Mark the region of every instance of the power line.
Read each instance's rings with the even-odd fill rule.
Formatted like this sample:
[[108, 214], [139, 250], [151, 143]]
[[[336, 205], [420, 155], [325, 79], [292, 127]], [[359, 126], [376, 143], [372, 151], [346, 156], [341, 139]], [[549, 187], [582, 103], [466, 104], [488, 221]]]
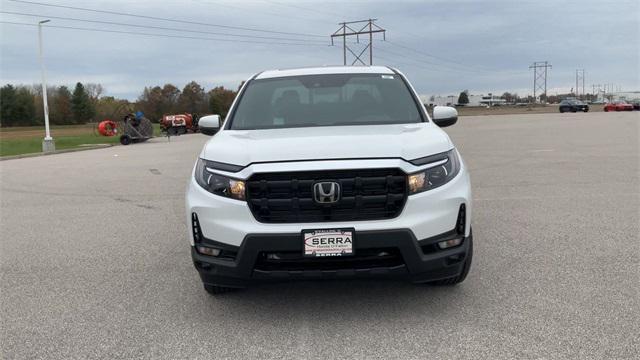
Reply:
[[[491, 75], [492, 73], [487, 71], [482, 71], [471, 69], [452, 67], [446, 68], [450, 65], [431, 62], [423, 59], [417, 59], [409, 57], [405, 54], [400, 53], [389, 50], [385, 48], [378, 47], [379, 51], [393, 55], [404, 60], [408, 60], [417, 62], [421, 64], [423, 68], [432, 71], [439, 71], [452, 72], [465, 74]], [[428, 64], [439, 68], [435, 69], [431, 67], [424, 66], [424, 64]], [[498, 73], [502, 71], [496, 71], [492, 72], [494, 73]], [[503, 72], [510, 72], [512, 71], [506, 70]], [[522, 70], [518, 73], [524, 73]]]
[[409, 47], [398, 43], [387, 40], [387, 43], [397, 47], [402, 48], [406, 50], [412, 51], [419, 54], [443, 61], [452, 63], [467, 68], [469, 67], [469, 65], [458, 62], [454, 60], [444, 58], [433, 55], [426, 52]]
[[547, 79], [548, 69], [553, 67], [546, 61], [542, 62], [534, 62], [529, 68], [534, 70], [533, 94], [534, 102], [536, 102], [536, 91], [539, 90], [543, 91], [544, 97], [545, 98], [544, 102], [547, 103]]
[[432, 68], [427, 67], [418, 63], [410, 63], [382, 56], [378, 54], [376, 54], [375, 58], [384, 60], [388, 62], [387, 66], [388, 65], [392, 65], [395, 66], [396, 64], [414, 68], [425, 69], [423, 70], [438, 72], [439, 70]]
[[[283, 16], [283, 12], [278, 12], [266, 11], [263, 9], [254, 8], [250, 7], [236, 6], [236, 4], [233, 5], [228, 1], [224, 3], [224, 7], [228, 9], [232, 9], [236, 11], [241, 11], [245, 16], [247, 12], [257, 13], [262, 16], [269, 15], [267, 16], [277, 17], [281, 20]], [[330, 23], [328, 21], [307, 17], [303, 18], [299, 16], [294, 17], [296, 18], [288, 18], [287, 21], [297, 21], [308, 22], [310, 21], [317, 22]], [[200, 0], [190, 0], [203, 5], [209, 5], [220, 6], [220, 4], [214, 1]], [[331, 24], [333, 25], [336, 23], [332, 21]]]
[[126, 26], [130, 27], [143, 28], [184, 32], [205, 34], [227, 36], [234, 37], [263, 39], [308, 42], [320, 44], [327, 44], [320, 41], [295, 38], [290, 38], [274, 37], [254, 35], [245, 35], [229, 33], [224, 33], [182, 29], [176, 28], [145, 25], [141, 25], [125, 23], [107, 21], [84, 19], [65, 17], [47, 15], [26, 13], [6, 11], [0, 11], [0, 13], [13, 15], [34, 17], [43, 18], [58, 19], [72, 21], [84, 22], [111, 25]]
[[[333, 38], [342, 37], [343, 47], [343, 65], [347, 65], [347, 50], [354, 56], [353, 66], [356, 62], [360, 62], [363, 66], [367, 64], [360, 58], [368, 48], [369, 52], [369, 65], [373, 65], [373, 33], [382, 33], [384, 37], [386, 30], [375, 24], [376, 19], [369, 19], [367, 20], [353, 21], [340, 23], [341, 27], [331, 35], [331, 42], [333, 46]], [[368, 35], [369, 40], [367, 46], [357, 55], [347, 44], [347, 37], [351, 36], [355, 36], [359, 39], [359, 35]]]
[[[585, 70], [583, 69], [576, 69], [576, 85], [575, 92], [576, 98], [579, 98], [585, 94], [584, 84], [585, 76]], [[579, 91], [580, 87], [580, 83], [582, 83], [582, 90], [581, 92]]]
[[[343, 17], [343, 14], [338, 14], [338, 13], [322, 11], [315, 9], [287, 3], [283, 3], [276, 1], [266, 0], [262, 0], [265, 2], [276, 5], [280, 6], [293, 8], [305, 11], [313, 12], [318, 14]], [[323, 22], [329, 23], [329, 21], [320, 20]], [[334, 21], [330, 23], [334, 24]]]
[[[452, 64], [446, 63], [438, 63], [429, 61], [421, 60], [420, 61], [436, 66], [440, 66], [449, 67], [450, 69], [462, 72], [481, 73], [524, 73], [523, 71], [507, 70], [490, 69], [486, 68], [482, 69], [477, 66], [474, 70], [473, 65], [462, 64], [463, 63], [429, 54], [429, 53], [406, 46], [388, 40], [380, 43], [385, 43], [389, 44], [408, 50], [412, 51], [415, 53], [439, 60], [442, 62], [452, 62]], [[403, 54], [394, 53], [406, 59], [407, 55]], [[388, 52], [391, 53], [388, 49], [384, 49]]]
[[[458, 72], [463, 73], [476, 73], [478, 72], [470, 69], [462, 69], [450, 67], [451, 68], [446, 68], [447, 65], [445, 64], [436, 63], [424, 60], [420, 60], [408, 57], [407, 55], [392, 51], [385, 48], [380, 48], [379, 46], [378, 50], [385, 53], [396, 56], [403, 59], [411, 60], [417, 62], [421, 64], [427, 64], [442, 68], [442, 67], [446, 67], [440, 71]], [[432, 67], [430, 70], [434, 70]]]
[[[226, 42], [236, 42], [260, 44], [275, 45], [298, 46], [325, 46], [329, 47], [331, 45], [326, 45], [303, 43], [272, 42], [237, 39], [225, 39], [202, 37], [189, 36], [165, 34], [149, 33], [127, 31], [100, 29], [65, 26], [53, 25], [47, 25], [42, 27], [86, 31], [125, 34], [168, 38], [188, 39], [197, 40], [217, 41]], [[38, 26], [37, 24], [12, 22], [8, 21], [0, 21], [1, 24], [6, 24], [28, 26]]]
[[78, 7], [30, 1], [20, 0], [7, 0], [14, 2], [42, 6], [75, 10], [123, 16], [135, 17], [147, 19], [164, 21], [189, 24], [230, 29], [246, 31], [259, 32], [288, 35], [327, 38], [323, 35], [288, 32], [263, 29], [227, 25], [207, 23], [183, 20], [174, 18], [166, 18], [144, 15], [112, 11]]

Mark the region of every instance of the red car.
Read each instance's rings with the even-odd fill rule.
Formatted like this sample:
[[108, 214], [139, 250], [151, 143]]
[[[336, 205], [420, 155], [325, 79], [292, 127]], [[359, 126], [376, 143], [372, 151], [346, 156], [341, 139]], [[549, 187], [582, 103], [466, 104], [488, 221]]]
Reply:
[[607, 104], [603, 107], [605, 112], [612, 111], [633, 111], [634, 108], [633, 105], [626, 102], [622, 100], [618, 100]]

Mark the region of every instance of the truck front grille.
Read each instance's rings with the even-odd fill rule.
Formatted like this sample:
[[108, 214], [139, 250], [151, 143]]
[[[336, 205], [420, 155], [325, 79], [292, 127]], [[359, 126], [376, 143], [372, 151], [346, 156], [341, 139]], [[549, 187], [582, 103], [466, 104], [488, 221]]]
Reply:
[[[390, 219], [396, 217], [401, 213], [407, 198], [406, 174], [399, 169], [390, 168], [386, 169], [367, 169], [293, 172], [275, 173], [256, 173], [247, 180], [247, 201], [254, 216], [260, 222], [269, 223], [329, 222]], [[314, 183], [326, 181], [335, 182], [340, 185], [340, 198], [337, 202], [328, 204], [318, 203], [314, 200]]]
[[276, 252], [260, 252], [254, 269], [264, 271], [302, 271], [319, 270], [324, 271], [346, 269], [368, 269], [399, 266], [404, 265], [404, 261], [400, 252], [397, 248], [366, 248], [364, 249], [356, 249], [354, 256], [334, 257], [310, 258], [304, 257], [301, 251]]

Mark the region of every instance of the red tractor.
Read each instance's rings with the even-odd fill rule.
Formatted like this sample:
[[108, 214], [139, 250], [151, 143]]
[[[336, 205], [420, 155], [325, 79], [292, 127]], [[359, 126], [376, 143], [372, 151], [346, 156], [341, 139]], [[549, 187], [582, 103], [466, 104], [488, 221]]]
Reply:
[[164, 115], [160, 121], [160, 126], [163, 131], [172, 136], [186, 134], [188, 131], [195, 132], [197, 131], [197, 117], [195, 117], [191, 114], [185, 113], [186, 114]]

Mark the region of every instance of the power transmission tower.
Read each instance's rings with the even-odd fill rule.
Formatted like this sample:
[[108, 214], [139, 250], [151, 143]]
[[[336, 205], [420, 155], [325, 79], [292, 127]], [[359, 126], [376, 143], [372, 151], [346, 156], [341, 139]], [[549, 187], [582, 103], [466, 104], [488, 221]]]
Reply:
[[[383, 33], [383, 40], [386, 40], [386, 30], [375, 24], [376, 19], [367, 19], [369, 20], [364, 20], [340, 23], [341, 27], [331, 35], [331, 41], [334, 46], [334, 38], [342, 37], [343, 47], [343, 64], [347, 66], [347, 50], [355, 57], [351, 65], [355, 65], [358, 61], [363, 65], [367, 65], [361, 58], [367, 49], [369, 50], [369, 65], [372, 65], [373, 61], [373, 33]], [[360, 35], [368, 35], [368, 45], [357, 54], [347, 45], [347, 37], [354, 36], [356, 37], [356, 42], [360, 43]]]
[[536, 94], [537, 90], [542, 90], [542, 94], [544, 94], [546, 104], [547, 100], [547, 81], [548, 69], [553, 67], [546, 61], [544, 62], [534, 62], [529, 68], [534, 70], [534, 75], [533, 92], [534, 102], [536, 102]]
[[[584, 86], [585, 78], [585, 70], [583, 69], [577, 69], [576, 72], [576, 86], [575, 90], [576, 98], [578, 98], [580, 93], [583, 97], [585, 92]], [[579, 92], [580, 86], [582, 86], [581, 92]]]

